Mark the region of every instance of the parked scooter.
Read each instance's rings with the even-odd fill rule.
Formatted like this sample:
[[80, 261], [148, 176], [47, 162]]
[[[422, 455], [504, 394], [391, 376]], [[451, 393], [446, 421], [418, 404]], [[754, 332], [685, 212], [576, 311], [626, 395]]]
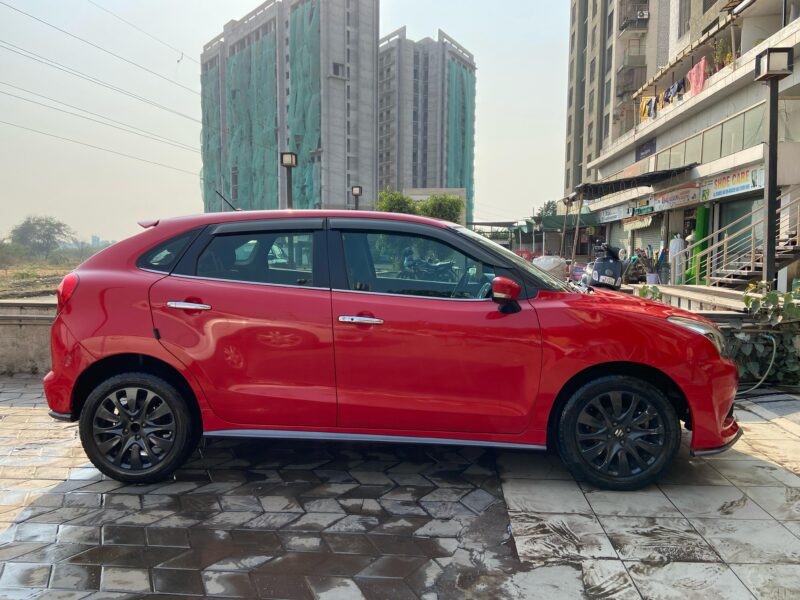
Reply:
[[447, 282], [454, 282], [458, 281], [459, 277], [453, 261], [446, 261], [433, 263], [420, 259], [414, 257], [413, 252], [410, 248], [406, 248], [403, 253], [403, 270], [396, 276], [401, 279], [414, 279]]
[[631, 262], [627, 254], [627, 249], [614, 247], [604, 242], [595, 245], [595, 250], [596, 258], [592, 266], [590, 280], [588, 284], [595, 287], [600, 287], [614, 290], [618, 290], [621, 288], [626, 272], [630, 266]]

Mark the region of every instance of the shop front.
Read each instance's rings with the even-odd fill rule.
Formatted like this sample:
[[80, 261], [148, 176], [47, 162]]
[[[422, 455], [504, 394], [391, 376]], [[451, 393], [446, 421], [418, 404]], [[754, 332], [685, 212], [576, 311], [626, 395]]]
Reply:
[[[752, 225], [753, 217], [749, 214], [763, 205], [764, 169], [763, 165], [758, 165], [739, 169], [710, 178], [703, 185], [701, 194], [703, 201], [709, 201], [714, 203], [713, 223], [715, 231], [719, 232], [718, 240], [730, 238], [729, 243], [737, 242], [735, 232]], [[763, 234], [758, 227], [756, 232], [757, 244], [761, 241]]]

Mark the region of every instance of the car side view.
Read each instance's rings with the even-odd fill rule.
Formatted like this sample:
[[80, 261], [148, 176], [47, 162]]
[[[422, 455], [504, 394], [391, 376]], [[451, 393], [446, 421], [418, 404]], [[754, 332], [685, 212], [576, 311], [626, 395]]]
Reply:
[[100, 471], [120, 481], [142, 483], [162, 479], [179, 468], [203, 436], [456, 444], [557, 451], [575, 476], [605, 489], [631, 490], [650, 484], [668, 467], [680, 445], [682, 421], [690, 431], [693, 454], [721, 453], [742, 435], [732, 412], [738, 373], [715, 326], [700, 317], [659, 303], [558, 281], [502, 247], [458, 225], [420, 217], [387, 213], [319, 210], [217, 213], [141, 223], [145, 230], [93, 256], [65, 278], [58, 290], [58, 315], [51, 329], [52, 369], [43, 380], [52, 417], [78, 422], [85, 452]]

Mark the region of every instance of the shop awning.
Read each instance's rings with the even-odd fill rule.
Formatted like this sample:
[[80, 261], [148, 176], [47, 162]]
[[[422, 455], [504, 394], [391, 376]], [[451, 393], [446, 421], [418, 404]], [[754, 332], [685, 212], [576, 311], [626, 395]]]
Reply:
[[[561, 232], [564, 227], [565, 221], [564, 215], [554, 215], [552, 216], [545, 216], [541, 218], [541, 222], [537, 223], [536, 230], [550, 232]], [[584, 213], [580, 215], [580, 227], [589, 227], [598, 225], [598, 213]], [[566, 224], [567, 230], [574, 230], [576, 226], [576, 220], [579, 215], [573, 214], [567, 215]]]
[[649, 228], [652, 224], [653, 218], [651, 214], [650, 216], [640, 217], [634, 217], [627, 219], [623, 220], [623, 230], [626, 232]]
[[576, 194], [582, 194], [585, 200], [594, 200], [610, 194], [616, 193], [639, 187], [650, 187], [658, 183], [665, 181], [689, 171], [697, 166], [697, 162], [679, 168], [656, 171], [630, 177], [594, 183], [585, 183], [581, 184], [575, 188]]

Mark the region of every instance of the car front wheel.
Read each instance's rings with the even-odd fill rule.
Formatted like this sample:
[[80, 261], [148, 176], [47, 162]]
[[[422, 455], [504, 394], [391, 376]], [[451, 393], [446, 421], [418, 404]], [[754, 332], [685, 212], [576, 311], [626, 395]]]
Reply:
[[173, 473], [183, 462], [192, 448], [192, 421], [185, 401], [174, 387], [162, 379], [146, 373], [127, 373], [112, 377], [96, 387], [87, 398], [80, 415], [80, 435], [84, 450], [94, 465], [103, 473], [117, 480], [132, 483], [148, 483], [160, 480]]
[[673, 405], [660, 390], [647, 382], [632, 377], [611, 376], [598, 379], [585, 385], [575, 392], [564, 406], [559, 425], [558, 444], [562, 459], [575, 477], [602, 488], [616, 490], [631, 490], [641, 488], [655, 481], [676, 455], [680, 442], [680, 424]]

